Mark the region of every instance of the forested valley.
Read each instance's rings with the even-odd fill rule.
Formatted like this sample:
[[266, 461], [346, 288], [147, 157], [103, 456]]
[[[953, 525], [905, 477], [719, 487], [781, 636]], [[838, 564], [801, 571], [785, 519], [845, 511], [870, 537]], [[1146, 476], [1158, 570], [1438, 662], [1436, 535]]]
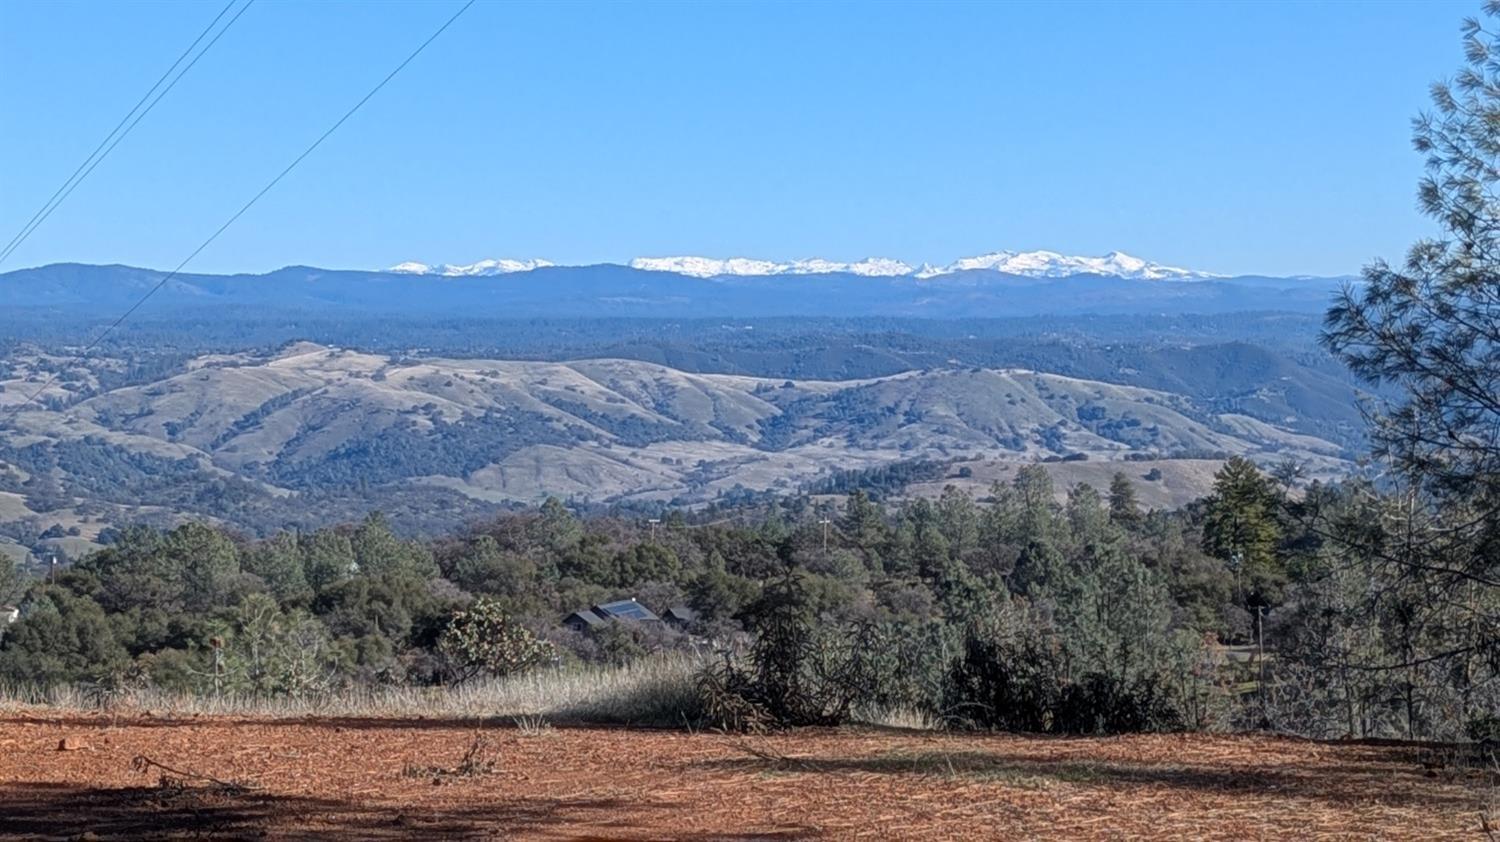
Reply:
[[[771, 647], [796, 692], [768, 695], [763, 674], [718, 676], [713, 686], [743, 694], [755, 716], [836, 723], [871, 705], [917, 709], [953, 726], [1092, 733], [1137, 730], [1269, 728], [1314, 736], [1494, 737], [1498, 726], [1493, 654], [1479, 621], [1495, 611], [1495, 593], [1470, 583], [1455, 604], [1433, 605], [1425, 577], [1410, 578], [1386, 560], [1412, 551], [1410, 531], [1394, 529], [1406, 502], [1366, 484], [1314, 485], [1295, 492], [1242, 459], [1219, 471], [1212, 496], [1180, 511], [1142, 511], [1123, 473], [1107, 496], [1081, 484], [1059, 505], [1046, 471], [1029, 467], [979, 501], [959, 492], [889, 508], [864, 495], [784, 498], [760, 505], [647, 520], [575, 516], [558, 502], [481, 522], [462, 533], [430, 541], [401, 540], [378, 514], [342, 527], [250, 540], [205, 524], [125, 530], [109, 547], [40, 582], [7, 575], [6, 591], [27, 607], [0, 642], [0, 679], [10, 688], [82, 684], [106, 695], [144, 687], [199, 694], [326, 695], [368, 685], [440, 685], [529, 669], [567, 669], [571, 663], [620, 664], [669, 653], [703, 656], [707, 675], [726, 653]], [[580, 633], [561, 624], [565, 614], [618, 599], [634, 599], [659, 615], [686, 605], [693, 619], [680, 624], [615, 621]]]

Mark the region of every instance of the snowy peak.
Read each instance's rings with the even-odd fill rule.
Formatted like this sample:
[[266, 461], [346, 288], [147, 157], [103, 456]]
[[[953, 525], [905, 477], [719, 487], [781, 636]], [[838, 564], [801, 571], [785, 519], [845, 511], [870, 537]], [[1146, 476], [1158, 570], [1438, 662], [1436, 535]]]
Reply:
[[443, 264], [434, 266], [412, 261], [404, 262], [391, 267], [386, 271], [402, 274], [437, 275], [452, 277], [489, 276], [529, 271], [554, 265], [549, 261], [538, 259], [521, 260], [507, 259], [485, 259], [472, 264], [463, 265], [453, 264]]
[[433, 268], [425, 264], [412, 261], [407, 261], [388, 268], [386, 272], [401, 274], [428, 274], [433, 272]]
[[889, 258], [870, 257], [860, 261], [851, 263], [839, 263], [816, 258], [796, 261], [790, 264], [787, 274], [810, 274], [847, 273], [864, 276], [880, 277], [901, 276], [912, 274], [915, 270], [909, 264]]
[[704, 278], [724, 275], [759, 276], [783, 274], [787, 265], [767, 261], [742, 258], [718, 259], [690, 256], [638, 258], [632, 260], [628, 266], [639, 270], [665, 272]]
[[628, 264], [633, 268], [650, 271], [671, 272], [695, 277], [793, 275], [846, 273], [867, 276], [902, 276], [912, 274], [915, 270], [905, 263], [887, 258], [869, 258], [855, 263], [844, 263], [815, 258], [786, 262], [778, 262], [741, 258], [719, 259], [691, 256], [677, 256], [656, 258], [636, 258]]
[[1121, 252], [1111, 252], [1101, 257], [1067, 256], [1056, 252], [1043, 250], [1027, 252], [1002, 251], [961, 259], [942, 266], [924, 265], [919, 269], [900, 261], [887, 258], [870, 258], [853, 264], [817, 259], [779, 262], [741, 258], [723, 259], [689, 256], [634, 259], [630, 264], [633, 268], [676, 273], [696, 277], [793, 275], [802, 274], [845, 273], [876, 277], [912, 276], [918, 279], [926, 279], [968, 270], [987, 270], [1028, 277], [1064, 277], [1083, 274], [1091, 274], [1141, 280], [1190, 280], [1217, 277], [1207, 273], [1153, 263]]
[[1141, 280], [1190, 280], [1217, 277], [1208, 273], [1157, 264], [1120, 252], [1111, 252], [1101, 257], [1066, 256], [1052, 251], [1041, 250], [1028, 252], [1001, 251], [959, 260], [942, 267], [925, 266], [915, 274], [917, 278], [927, 278], [969, 270], [987, 270], [1028, 277], [1063, 277], [1082, 274], [1091, 274]]
[[[1098, 257], [1068, 256], [1057, 252], [1042, 250], [1026, 252], [1000, 251], [960, 259], [945, 265], [923, 264], [919, 269], [896, 259], [871, 257], [857, 262], [840, 262], [814, 258], [783, 262], [745, 258], [724, 259], [695, 256], [642, 257], [631, 260], [628, 265], [633, 269], [671, 273], [698, 278], [828, 274], [850, 274], [869, 277], [911, 277], [922, 280], [965, 271], [989, 271], [1034, 278], [1057, 278], [1087, 274], [1138, 280], [1188, 281], [1222, 277], [1209, 273], [1159, 264], [1117, 251]], [[523, 272], [555, 265], [547, 260], [486, 259], [468, 265], [442, 264], [434, 266], [418, 262], [403, 262], [386, 270], [394, 273], [456, 277], [489, 276]]]

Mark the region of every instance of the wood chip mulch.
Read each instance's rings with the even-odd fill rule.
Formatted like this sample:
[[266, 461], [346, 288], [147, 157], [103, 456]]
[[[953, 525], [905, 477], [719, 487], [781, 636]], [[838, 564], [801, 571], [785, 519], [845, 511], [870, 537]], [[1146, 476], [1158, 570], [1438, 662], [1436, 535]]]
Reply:
[[498, 722], [356, 719], [285, 720], [14, 713], [0, 716], [0, 837], [50, 839], [179, 838], [256, 839], [833, 839], [1302, 840], [1493, 839], [1482, 829], [1483, 815], [1500, 831], [1500, 781], [1494, 772], [1421, 747], [1310, 742], [1261, 736], [1145, 735], [1110, 738], [1056, 738], [839, 729], [749, 737], [665, 731], [558, 727], [537, 733]]

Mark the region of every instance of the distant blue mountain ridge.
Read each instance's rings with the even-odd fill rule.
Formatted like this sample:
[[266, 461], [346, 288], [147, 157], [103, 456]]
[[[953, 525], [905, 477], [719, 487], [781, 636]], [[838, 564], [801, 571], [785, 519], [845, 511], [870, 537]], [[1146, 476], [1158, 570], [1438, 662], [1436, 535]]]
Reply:
[[[1357, 277], [1214, 277], [1185, 281], [1142, 280], [1095, 274], [1033, 277], [985, 269], [958, 270], [931, 277], [866, 275], [849, 272], [704, 277], [611, 264], [580, 266], [548, 266], [496, 275], [460, 276], [290, 266], [263, 274], [179, 274], [152, 297], [146, 317], [229, 308], [238, 314], [287, 311], [305, 315], [365, 315], [461, 318], [746, 317], [815, 316], [824, 317], [995, 318], [1044, 315], [1175, 315], [1270, 311], [1321, 313], [1341, 285], [1360, 282]], [[117, 316], [163, 279], [167, 272], [124, 266], [63, 263], [0, 273], [0, 305], [12, 311], [34, 309], [80, 317]]]

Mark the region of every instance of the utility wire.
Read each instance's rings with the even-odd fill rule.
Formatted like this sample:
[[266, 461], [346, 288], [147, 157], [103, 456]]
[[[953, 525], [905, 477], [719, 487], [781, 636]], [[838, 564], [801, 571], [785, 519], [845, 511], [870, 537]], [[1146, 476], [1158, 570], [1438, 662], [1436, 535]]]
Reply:
[[44, 222], [71, 193], [166, 95], [256, 0], [249, 0], [189, 63], [158, 94], [157, 90], [172, 74], [215, 27], [237, 0], [230, 0], [219, 13], [89, 155], [0, 252], [0, 265]]
[[[477, 0], [469, 0], [341, 117], [186, 257], [170, 272], [163, 277], [126, 311], [111, 323], [70, 360], [69, 364], [82, 360], [110, 333], [117, 328], [158, 291], [181, 272], [187, 264], [201, 253], [358, 111], [474, 4]], [[60, 369], [51, 374], [43, 384], [23, 401], [5, 408], [0, 414], [14, 413], [36, 401], [56, 380], [60, 373]]]

